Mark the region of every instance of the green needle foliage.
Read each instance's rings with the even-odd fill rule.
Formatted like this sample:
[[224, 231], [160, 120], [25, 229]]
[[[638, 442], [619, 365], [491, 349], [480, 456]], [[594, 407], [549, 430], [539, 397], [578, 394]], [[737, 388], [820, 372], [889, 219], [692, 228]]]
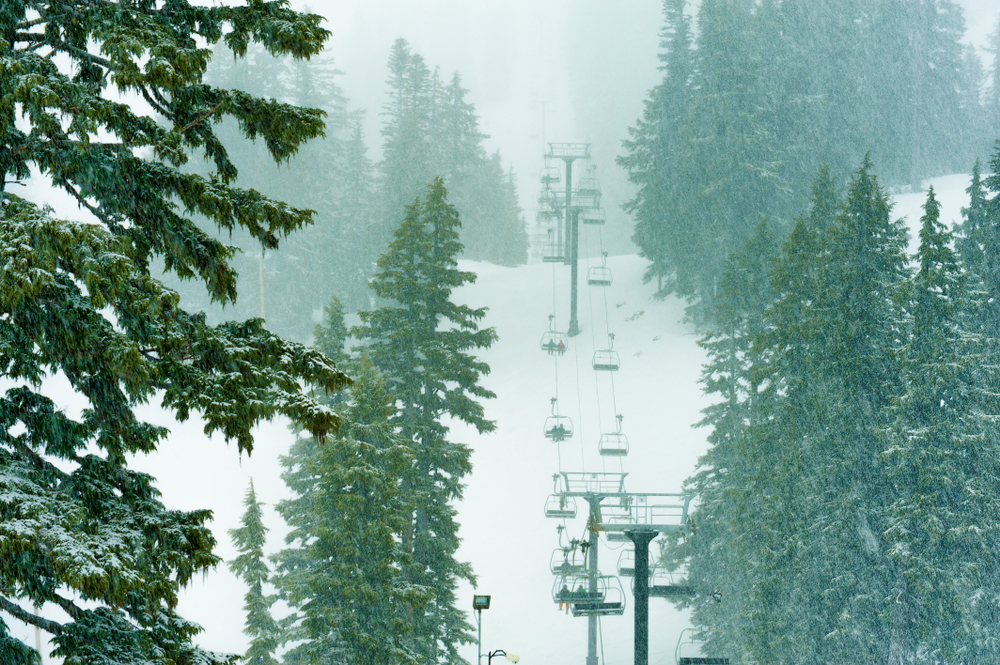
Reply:
[[[184, 1], [116, 3], [82, 0], [67, 3], [23, 2], [0, 4], [0, 368], [6, 389], [0, 400], [0, 610], [45, 631], [67, 665], [227, 663], [231, 658], [205, 652], [191, 643], [200, 628], [175, 614], [179, 588], [218, 564], [207, 511], [177, 512], [164, 506], [150, 476], [129, 469], [129, 456], [156, 450], [167, 430], [136, 419], [133, 409], [156, 398], [181, 421], [195, 412], [204, 420], [206, 433], [219, 432], [249, 454], [253, 448], [252, 429], [259, 421], [283, 414], [321, 438], [336, 431], [340, 418], [302, 389], [305, 384], [336, 392], [347, 380], [323, 354], [285, 341], [264, 330], [259, 319], [208, 327], [203, 317], [180, 309], [178, 296], [149, 275], [154, 258], [180, 278], [201, 280], [211, 297], [224, 303], [236, 299], [232, 249], [202, 233], [190, 218], [195, 213], [209, 217], [220, 229], [245, 229], [265, 247], [276, 247], [281, 237], [309, 223], [311, 213], [230, 185], [237, 174], [212, 126], [223, 116], [236, 118], [246, 137], [262, 140], [276, 161], [289, 160], [304, 140], [323, 134], [322, 113], [203, 84], [211, 44], [223, 39], [238, 56], [254, 41], [271, 51], [306, 58], [319, 51], [326, 36], [317, 16], [292, 12], [284, 2], [251, 2], [244, 6], [193, 6]], [[97, 224], [66, 221], [7, 191], [16, 179], [28, 177], [35, 168], [95, 216]], [[58, 409], [48, 377], [61, 375], [87, 403], [79, 416]], [[210, 176], [193, 175], [180, 169], [194, 155], [214, 165]], [[145, 115], [115, 99], [125, 94], [141, 98], [155, 115]], [[31, 607], [60, 608], [58, 621], [38, 615]]]
[[248, 587], [244, 605], [246, 616], [244, 631], [251, 639], [250, 646], [242, 661], [247, 665], [278, 665], [273, 655], [281, 637], [281, 629], [269, 611], [276, 597], [263, 594], [263, 586], [269, 582], [270, 573], [264, 555], [267, 530], [262, 521], [262, 507], [257, 499], [252, 479], [243, 503], [247, 507], [239, 528], [230, 530], [229, 534], [240, 555], [228, 563], [230, 570], [241, 577]]
[[439, 177], [427, 189], [426, 196], [407, 207], [405, 219], [395, 233], [387, 252], [381, 256], [371, 287], [385, 305], [373, 311], [360, 313], [362, 324], [351, 331], [362, 342], [361, 351], [381, 373], [389, 393], [398, 407], [391, 422], [412, 448], [414, 459], [401, 476], [401, 490], [410, 507], [401, 543], [413, 562], [402, 571], [404, 580], [434, 592], [425, 611], [412, 614], [415, 649], [425, 662], [461, 663], [457, 646], [472, 641], [471, 627], [456, 605], [455, 590], [459, 579], [475, 580], [470, 566], [454, 559], [460, 540], [452, 502], [462, 497], [464, 476], [471, 471], [470, 450], [466, 445], [449, 440], [445, 418], [459, 419], [483, 432], [493, 431], [496, 424], [486, 418], [479, 400], [496, 396], [478, 383], [490, 366], [474, 357], [475, 350], [489, 347], [497, 338], [494, 328], [478, 329], [486, 311], [451, 302], [451, 291], [475, 280], [475, 274], [457, 269], [457, 259], [462, 247], [459, 241], [460, 216], [448, 202], [444, 184]]

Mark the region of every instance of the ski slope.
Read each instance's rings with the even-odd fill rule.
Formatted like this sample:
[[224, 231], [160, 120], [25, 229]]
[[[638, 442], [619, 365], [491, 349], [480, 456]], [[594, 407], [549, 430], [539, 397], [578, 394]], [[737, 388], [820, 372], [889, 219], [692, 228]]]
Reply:
[[[587, 621], [560, 612], [551, 597], [550, 553], [558, 546], [556, 527], [562, 521], [544, 518], [543, 507], [557, 471], [625, 471], [627, 492], [678, 493], [704, 451], [707, 430], [693, 428], [707, 402], [697, 385], [704, 357], [692, 328], [683, 322], [683, 304], [672, 297], [661, 302], [652, 298], [656, 285], [641, 283], [647, 261], [633, 255], [608, 258], [615, 282], [608, 288], [587, 287], [586, 269], [599, 262], [582, 262], [579, 295], [580, 335], [571, 339], [567, 354], [558, 360], [538, 348], [552, 313], [560, 330], [566, 330], [569, 312], [569, 267], [547, 264], [508, 268], [462, 261], [461, 268], [477, 273], [478, 281], [455, 292], [456, 301], [490, 308], [484, 325], [496, 327], [500, 341], [481, 355], [493, 370], [482, 382], [498, 396], [485, 404], [487, 416], [497, 422], [497, 432], [482, 436], [463, 426], [454, 426], [453, 437], [473, 447], [474, 472], [468, 477], [465, 498], [458, 506], [463, 542], [459, 557], [472, 563], [478, 577], [477, 592], [492, 594], [492, 608], [483, 612], [483, 652], [501, 649], [520, 655], [523, 665], [582, 665], [586, 656]], [[167, 507], [185, 510], [212, 508], [219, 554], [227, 560], [236, 556], [226, 532], [239, 524], [244, 493], [252, 477], [270, 527], [269, 551], [281, 549], [284, 529], [271, 507], [287, 495], [280, 474], [279, 456], [286, 451], [293, 437], [284, 421], [260, 426], [252, 456], [238, 456], [235, 446], [205, 435], [196, 419], [178, 425], [156, 406], [146, 406], [138, 416], [173, 429], [157, 453], [136, 458], [134, 466], [157, 477]], [[183, 592], [178, 612], [205, 627], [197, 641], [214, 651], [243, 652], [247, 643], [242, 631], [244, 586], [222, 565]], [[650, 664], [673, 664], [676, 641], [687, 621], [666, 600], [650, 600]], [[601, 665], [625, 665], [633, 661], [631, 596], [623, 616], [602, 618], [599, 654]], [[967, 200], [968, 175], [954, 175], [931, 181], [942, 204], [942, 220], [955, 222]], [[624, 415], [623, 430], [632, 446], [625, 458], [601, 458], [596, 450], [599, 435], [615, 429], [615, 412]], [[544, 439], [541, 428], [557, 395], [560, 413], [573, 419], [575, 437], [558, 445]], [[914, 243], [926, 193], [895, 195], [894, 216], [906, 218]], [[609, 331], [621, 360], [620, 372], [596, 373], [590, 367], [594, 350], [607, 348]], [[83, 407], [81, 400], [55, 379], [59, 405], [73, 416]], [[619, 552], [601, 541], [601, 571], [614, 574]], [[570, 537], [583, 537], [586, 510], [581, 506], [579, 518], [566, 524]], [[33, 645], [35, 637], [28, 628], [9, 621], [14, 635]], [[462, 587], [459, 598], [472, 623], [472, 588]], [[584, 228], [581, 248], [597, 248], [597, 230]], [[57, 215], [79, 217], [77, 211], [63, 208], [55, 201]], [[476, 646], [470, 644], [461, 653], [474, 664]]]

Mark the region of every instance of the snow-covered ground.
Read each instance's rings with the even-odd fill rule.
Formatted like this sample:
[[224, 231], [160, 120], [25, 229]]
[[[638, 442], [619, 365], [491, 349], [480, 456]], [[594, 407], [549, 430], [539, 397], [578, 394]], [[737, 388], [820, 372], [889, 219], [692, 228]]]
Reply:
[[[647, 261], [635, 256], [616, 256], [607, 260], [615, 281], [609, 288], [587, 287], [585, 264], [581, 269], [579, 311], [582, 334], [571, 339], [569, 351], [558, 361], [539, 350], [539, 340], [548, 327], [548, 316], [555, 313], [558, 329], [566, 329], [569, 311], [569, 268], [541, 264], [512, 269], [464, 261], [461, 267], [478, 273], [478, 281], [455, 293], [456, 300], [490, 309], [484, 325], [495, 326], [501, 340], [482, 355], [493, 371], [483, 382], [498, 395], [486, 404], [487, 415], [498, 422], [497, 432], [483, 436], [456, 426], [454, 436], [473, 447], [475, 467], [459, 512], [464, 542], [459, 556], [472, 563], [479, 579], [476, 591], [493, 595], [491, 608], [483, 612], [483, 652], [500, 649], [519, 654], [524, 664], [582, 665], [586, 655], [586, 621], [565, 615], [552, 603], [549, 558], [557, 544], [556, 521], [544, 518], [543, 505], [556, 471], [627, 471], [626, 488], [632, 492], [678, 492], [705, 447], [706, 430], [692, 428], [707, 403], [698, 384], [703, 356], [692, 328], [683, 323], [683, 304], [674, 299], [653, 300], [654, 285], [641, 283]], [[288, 495], [280, 478], [279, 458], [293, 438], [284, 422], [267, 423], [258, 430], [254, 455], [241, 457], [218, 437], [205, 437], [197, 420], [173, 425], [158, 408], [146, 406], [139, 416], [172, 426], [172, 434], [156, 454], [136, 459], [135, 466], [157, 477], [168, 508], [189, 509], [212, 508], [220, 555], [229, 560], [235, 555], [226, 531], [238, 525], [244, 493], [252, 477], [260, 499], [271, 506]], [[206, 628], [199, 641], [212, 651], [243, 652], [247, 639], [242, 635], [244, 586], [223, 566], [183, 592], [179, 613]], [[673, 664], [675, 645], [686, 618], [663, 599], [650, 599], [650, 664]], [[624, 616], [601, 619], [601, 664], [624, 665], [633, 661], [631, 597]], [[961, 205], [967, 205], [968, 176], [952, 175], [931, 181], [942, 204], [942, 220], [959, 221]], [[573, 439], [558, 446], [544, 439], [541, 429], [557, 390], [561, 414], [570, 416], [577, 428]], [[596, 450], [600, 433], [614, 430], [616, 406], [632, 448], [626, 458], [601, 458]], [[907, 218], [914, 239], [926, 193], [897, 195], [894, 216]], [[613, 376], [590, 369], [593, 350], [606, 348], [610, 331], [622, 366]], [[271, 552], [280, 548], [283, 531], [280, 519], [268, 508]], [[602, 542], [601, 570], [613, 574], [619, 553]], [[61, 405], [72, 414], [80, 408], [79, 400], [64, 390]], [[13, 633], [33, 645], [34, 638], [27, 628], [11, 622]], [[585, 533], [582, 515], [567, 527], [573, 537]], [[462, 588], [460, 602], [471, 614], [472, 588]], [[595, 248], [598, 231], [587, 227], [583, 243]], [[475, 663], [475, 644], [463, 649], [464, 657]], [[53, 203], [60, 215], [75, 216], [79, 214]]]

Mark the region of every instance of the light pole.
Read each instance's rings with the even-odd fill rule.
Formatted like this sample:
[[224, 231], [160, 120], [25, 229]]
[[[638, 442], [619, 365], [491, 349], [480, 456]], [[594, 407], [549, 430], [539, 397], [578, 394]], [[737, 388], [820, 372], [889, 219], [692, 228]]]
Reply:
[[514, 663], [518, 663], [520, 659], [519, 655], [515, 654], [508, 654], [505, 650], [499, 649], [492, 652], [488, 653], [488, 665], [492, 665], [491, 664], [492, 657], [502, 655], [509, 661]]
[[491, 596], [489, 595], [474, 595], [473, 606], [476, 612], [477, 628], [478, 635], [477, 640], [477, 665], [481, 665], [481, 611], [484, 609], [489, 609]]

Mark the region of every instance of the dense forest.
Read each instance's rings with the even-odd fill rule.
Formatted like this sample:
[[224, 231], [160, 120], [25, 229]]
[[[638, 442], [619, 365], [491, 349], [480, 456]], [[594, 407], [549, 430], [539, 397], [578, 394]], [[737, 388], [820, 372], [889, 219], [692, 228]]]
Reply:
[[[835, 178], [845, 179], [867, 154], [885, 187], [919, 190], [922, 179], [967, 170], [976, 158], [986, 158], [1000, 118], [1000, 74], [995, 66], [987, 72], [973, 47], [962, 44], [965, 28], [962, 10], [952, 0], [863, 0], [829, 3], [806, 0], [705, 0], [699, 4], [694, 26], [685, 0], [666, 0], [660, 54], [662, 81], [648, 94], [643, 115], [631, 129], [619, 162], [639, 190], [625, 207], [635, 216], [635, 242], [651, 263], [648, 277], [658, 279], [662, 291], [691, 299], [695, 321], [705, 321], [729, 252], [739, 250], [766, 215], [779, 237], [791, 233], [795, 218], [808, 202], [811, 181], [824, 163]], [[994, 33], [991, 49], [996, 52], [998, 36]]]
[[[212, 84], [325, 112], [325, 136], [304, 145], [291, 162], [275, 164], [263, 145], [240, 140], [243, 129], [232, 119], [218, 126], [219, 139], [234, 146], [231, 152], [240, 185], [315, 211], [313, 224], [283, 240], [279, 250], [262, 250], [246, 232], [227, 234], [224, 239], [242, 250], [232, 262], [239, 275], [240, 302], [223, 310], [183, 283], [170, 281], [190, 306], [207, 312], [212, 321], [259, 316], [265, 319], [269, 329], [293, 339], [307, 342], [324, 304], [334, 295], [350, 313], [372, 306], [368, 282], [374, 275], [376, 258], [386, 249], [393, 231], [402, 221], [402, 210], [420, 196], [434, 177], [442, 177], [461, 218], [462, 258], [515, 266], [527, 260], [528, 237], [511, 167], [505, 168], [499, 153], [487, 154], [474, 106], [469, 102], [458, 71], [447, 82], [400, 38], [389, 53], [386, 102], [382, 110], [382, 161], [370, 161], [359, 111], [352, 111], [337, 82], [338, 71], [327, 54], [306, 62], [274, 57], [262, 47], [250, 48], [245, 58], [236, 59], [225, 45], [217, 45], [205, 77]], [[205, 232], [213, 233], [206, 219]]]
[[[995, 570], [1000, 442], [996, 434], [998, 350], [1000, 179], [982, 175], [978, 155], [985, 153], [998, 125], [996, 68], [989, 84], [974, 51], [959, 44], [965, 28], [953, 2], [781, 3], [702, 2], [695, 39], [682, 1], [666, 0], [662, 84], [653, 90], [621, 160], [640, 189], [629, 205], [636, 215], [636, 240], [652, 263], [647, 277], [662, 280], [662, 290], [688, 297], [709, 357], [702, 388], [715, 402], [703, 412], [710, 446], [686, 487], [698, 497], [688, 533], [663, 549], [664, 565], [684, 568], [697, 595], [679, 602], [690, 609], [708, 652], [740, 663], [873, 662], [981, 662], [995, 655], [1000, 582]], [[922, 181], [935, 175], [973, 171], [962, 222], [954, 231], [940, 217], [934, 190], [927, 190], [916, 255], [908, 256], [906, 231], [890, 210], [889, 188], [920, 190]], [[1000, 143], [989, 167], [1000, 172]]]

